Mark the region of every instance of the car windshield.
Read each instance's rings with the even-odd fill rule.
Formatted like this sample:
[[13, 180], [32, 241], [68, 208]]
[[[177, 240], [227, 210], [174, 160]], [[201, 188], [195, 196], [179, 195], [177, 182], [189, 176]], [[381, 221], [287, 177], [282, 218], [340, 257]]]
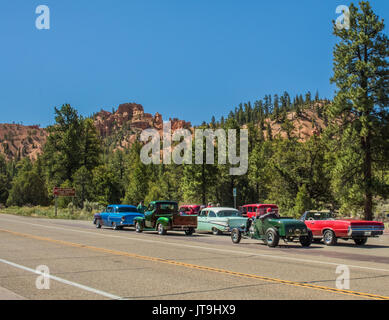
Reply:
[[335, 215], [333, 213], [329, 212], [310, 212], [309, 214], [308, 212], [306, 219], [315, 220], [326, 220], [335, 218]]
[[119, 213], [132, 212], [137, 212], [137, 209], [134, 207], [118, 207], [118, 211]]
[[239, 211], [231, 210], [223, 210], [218, 212], [217, 211], [217, 216], [220, 217], [235, 217], [240, 216], [240, 212]]

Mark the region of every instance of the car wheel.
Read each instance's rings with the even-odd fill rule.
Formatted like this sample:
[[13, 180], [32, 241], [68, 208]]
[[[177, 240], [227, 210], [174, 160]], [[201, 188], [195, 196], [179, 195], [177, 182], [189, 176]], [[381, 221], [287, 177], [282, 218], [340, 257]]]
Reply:
[[266, 242], [269, 247], [276, 247], [278, 245], [279, 241], [279, 236], [277, 232], [273, 229], [268, 229], [266, 233]]
[[141, 226], [140, 222], [136, 222], [135, 226], [135, 230], [137, 233], [141, 233], [143, 231]]
[[367, 241], [367, 240], [366, 236], [365, 238], [357, 238], [353, 239], [356, 245], [365, 245]]
[[96, 224], [97, 220], [96, 217], [93, 221], [93, 224], [97, 225]]
[[311, 245], [313, 238], [312, 232], [309, 229], [308, 232], [308, 236], [301, 236], [300, 238], [300, 242], [303, 247], [309, 247]]
[[241, 233], [239, 229], [236, 228], [232, 230], [231, 234], [231, 238], [233, 243], [236, 244], [240, 243], [241, 239]]
[[221, 235], [221, 231], [216, 228], [213, 228], [212, 231], [213, 235]]
[[164, 225], [160, 223], [157, 228], [159, 236], [160, 235], [166, 235], [167, 232], [164, 226], [162, 226]]
[[100, 229], [102, 227], [100, 219], [99, 218], [96, 222], [96, 228]]
[[194, 228], [190, 228], [186, 230], [185, 229], [185, 233], [187, 236], [191, 236], [194, 232]]
[[120, 227], [118, 226], [117, 225], [114, 221], [112, 224], [113, 231], [114, 230], [120, 230]]
[[337, 243], [337, 239], [335, 233], [331, 230], [326, 230], [323, 235], [323, 240], [325, 245], [330, 246], [335, 245]]

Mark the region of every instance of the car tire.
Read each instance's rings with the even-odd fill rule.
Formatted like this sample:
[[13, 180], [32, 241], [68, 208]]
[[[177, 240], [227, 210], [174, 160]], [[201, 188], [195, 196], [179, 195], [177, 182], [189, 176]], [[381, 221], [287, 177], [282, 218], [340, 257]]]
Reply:
[[137, 233], [141, 233], [143, 231], [142, 228], [142, 227], [139, 221], [137, 221], [135, 225], [135, 230]]
[[234, 244], [239, 244], [241, 240], [242, 236], [240, 230], [236, 228], [234, 228], [231, 233], [231, 239]]
[[102, 227], [100, 219], [99, 218], [96, 222], [96, 228], [100, 229]]
[[96, 217], [93, 221], [93, 224], [96, 225], [97, 220]]
[[300, 240], [300, 244], [304, 247], [308, 247], [312, 244], [313, 238], [312, 232], [309, 229], [308, 231], [308, 236], [301, 236], [299, 240]]
[[330, 246], [336, 245], [337, 241], [337, 239], [335, 233], [331, 230], [325, 230], [323, 234], [323, 241], [325, 245]]
[[215, 235], [221, 235], [222, 234], [221, 231], [216, 228], [213, 228], [212, 230], [212, 234]]
[[161, 224], [158, 224], [157, 228], [159, 236], [160, 235], [166, 235], [167, 232], [164, 226], [162, 226], [164, 225], [160, 223]]
[[120, 230], [121, 228], [114, 222], [113, 221], [112, 226], [113, 230]]
[[273, 229], [268, 229], [266, 232], [265, 236], [266, 242], [269, 247], [274, 247], [278, 246], [279, 240], [280, 238], [277, 232]]
[[367, 237], [363, 237], [365, 238], [357, 238], [353, 239], [356, 245], [360, 246], [365, 245], [367, 241]]
[[193, 235], [194, 231], [195, 231], [194, 228], [190, 228], [186, 230], [185, 231], [186, 236], [190, 236]]

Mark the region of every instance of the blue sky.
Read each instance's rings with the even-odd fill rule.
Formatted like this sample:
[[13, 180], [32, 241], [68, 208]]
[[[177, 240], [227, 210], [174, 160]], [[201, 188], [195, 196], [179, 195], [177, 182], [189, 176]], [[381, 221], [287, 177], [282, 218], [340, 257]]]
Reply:
[[[53, 108], [68, 102], [83, 115], [88, 116], [102, 108], [110, 111], [123, 102], [140, 102], [148, 113], [160, 112], [165, 120], [173, 116], [198, 124], [226, 114], [241, 102], [253, 101], [267, 94], [282, 93], [285, 89], [292, 95], [319, 90], [321, 96], [331, 98], [335, 88], [328, 83], [332, 73], [332, 51], [336, 40], [332, 33], [332, 21], [338, 17], [335, 10], [338, 5], [348, 5], [351, 1], [319, 0], [278, 1], [246, 0], [125, 0], [47, 0], [43, 1], [17, 0], [2, 0], [0, 8], [0, 88], [0, 123], [38, 124], [45, 126], [53, 124]], [[35, 8], [42, 3], [50, 8], [51, 30], [38, 30], [35, 26]], [[388, 20], [389, 0], [370, 1], [377, 15]]]

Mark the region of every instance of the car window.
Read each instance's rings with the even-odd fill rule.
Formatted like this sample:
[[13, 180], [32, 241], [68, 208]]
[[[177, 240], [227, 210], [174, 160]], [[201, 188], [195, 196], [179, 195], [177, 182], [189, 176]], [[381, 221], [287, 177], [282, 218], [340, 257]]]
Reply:
[[173, 203], [161, 203], [158, 205], [160, 210], [166, 212], [173, 212], [177, 211], [178, 207], [177, 204]]
[[243, 207], [243, 213], [247, 213], [247, 207]]
[[113, 212], [113, 208], [111, 207], [107, 207], [107, 211], [108, 213], [112, 213]]
[[153, 211], [155, 208], [154, 204], [149, 204], [147, 211]]
[[216, 217], [216, 215], [214, 211], [209, 211], [208, 216], [209, 217]]
[[219, 211], [217, 214], [218, 217], [235, 217], [240, 216], [240, 215], [239, 211], [233, 210], [222, 210], [224, 211]]
[[199, 216], [202, 217], [206, 217], [207, 215], [207, 210], [203, 210], [201, 211]]

